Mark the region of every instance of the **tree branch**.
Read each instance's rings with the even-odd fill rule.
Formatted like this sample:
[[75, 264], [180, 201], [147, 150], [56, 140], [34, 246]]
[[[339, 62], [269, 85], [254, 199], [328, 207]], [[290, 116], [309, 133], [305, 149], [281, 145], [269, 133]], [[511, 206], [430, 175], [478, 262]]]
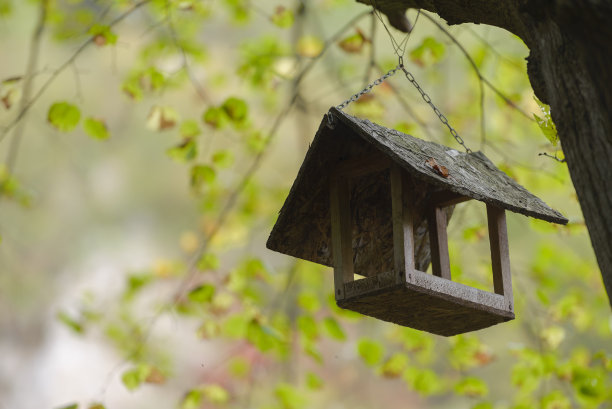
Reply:
[[[40, 4], [38, 20], [35, 27], [30, 44], [30, 48], [24, 76], [22, 92], [22, 97], [19, 104], [19, 112], [23, 112], [23, 117], [27, 111], [26, 106], [31, 94], [34, 76], [37, 67], [40, 54], [40, 46], [43, 32], [45, 27], [49, 4], [49, 0], [43, 0]], [[18, 152], [25, 128], [25, 121], [22, 121], [16, 129], [10, 142], [7, 157], [7, 167], [9, 174], [13, 171], [15, 165]]]

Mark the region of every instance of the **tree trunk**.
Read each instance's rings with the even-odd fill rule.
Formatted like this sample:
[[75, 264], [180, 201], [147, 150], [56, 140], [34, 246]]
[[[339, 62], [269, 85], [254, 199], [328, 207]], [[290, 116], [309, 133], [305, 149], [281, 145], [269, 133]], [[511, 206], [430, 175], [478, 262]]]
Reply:
[[531, 84], [537, 97], [551, 106], [551, 114], [556, 125], [572, 180], [578, 197], [609, 299], [612, 306], [612, 49], [609, 44], [612, 39], [612, 4], [605, 0], [483, 0], [462, 1], [457, 0], [356, 0], [366, 4], [373, 4], [389, 17], [389, 21], [398, 29], [405, 30], [404, 17], [407, 8], [419, 8], [437, 13], [451, 25], [468, 22], [489, 24], [506, 29], [520, 37], [530, 49], [528, 60], [528, 72]]

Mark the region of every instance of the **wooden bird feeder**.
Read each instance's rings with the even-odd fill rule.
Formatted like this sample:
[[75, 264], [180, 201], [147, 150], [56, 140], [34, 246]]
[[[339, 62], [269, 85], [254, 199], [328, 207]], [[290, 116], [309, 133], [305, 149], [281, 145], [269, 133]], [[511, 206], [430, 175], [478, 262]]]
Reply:
[[[512, 287], [505, 214], [507, 210], [555, 223], [566, 224], [568, 220], [501, 171], [481, 152], [464, 153], [353, 117], [332, 107], [333, 126], [324, 118], [266, 244], [269, 249], [334, 268], [335, 298], [340, 307], [391, 322], [445, 336], [476, 330], [514, 319]], [[451, 281], [446, 227], [454, 205], [472, 199], [486, 203], [494, 288], [493, 293]], [[431, 261], [433, 274], [425, 273]], [[355, 280], [355, 274], [364, 277]]]

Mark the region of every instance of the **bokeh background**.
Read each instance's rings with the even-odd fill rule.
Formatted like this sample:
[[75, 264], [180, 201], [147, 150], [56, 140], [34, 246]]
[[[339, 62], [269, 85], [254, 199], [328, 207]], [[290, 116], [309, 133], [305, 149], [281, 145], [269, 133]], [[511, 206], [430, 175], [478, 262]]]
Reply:
[[[408, 39], [364, 5], [349, 0], [275, 1], [81, 0], [32, 1], [0, 0], [0, 168], [0, 409], [83, 407], [88, 408], [379, 408], [612, 408], [612, 316], [566, 165], [538, 153], [563, 156], [545, 112], [534, 99], [526, 73], [527, 48], [517, 37], [496, 28], [466, 24], [450, 27], [434, 15], [407, 13], [416, 28]], [[268, 251], [264, 243], [324, 113], [398, 64], [390, 36], [403, 46], [406, 66], [472, 149], [484, 151], [496, 165], [570, 219], [568, 226], [555, 226], [511, 213], [507, 215], [517, 320], [487, 329], [447, 339], [344, 312], [333, 304], [332, 270]], [[398, 74], [346, 109], [350, 113], [459, 150], [459, 146], [404, 76]], [[492, 288], [484, 204], [459, 204], [448, 227], [453, 279], [484, 289]], [[25, 76], [36, 26], [43, 29], [32, 78]], [[18, 125], [25, 83], [30, 81], [36, 99]], [[67, 103], [71, 109], [51, 114], [56, 103]], [[100, 125], [97, 132], [82, 126], [90, 119]], [[9, 148], [15, 137], [22, 139], [17, 153]], [[43, 8], [47, 11], [42, 27], [38, 16]]]

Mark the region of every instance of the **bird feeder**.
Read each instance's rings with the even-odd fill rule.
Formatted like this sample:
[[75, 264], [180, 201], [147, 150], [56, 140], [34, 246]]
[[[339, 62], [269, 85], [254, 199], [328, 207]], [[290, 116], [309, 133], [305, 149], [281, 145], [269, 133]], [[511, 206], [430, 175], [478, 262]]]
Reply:
[[[560, 224], [566, 224], [568, 220], [501, 171], [482, 152], [464, 153], [353, 117], [333, 107], [322, 122], [266, 244], [269, 249], [334, 268], [335, 297], [338, 306], [383, 320], [445, 336], [477, 330], [515, 318], [514, 312], [505, 210]], [[486, 203], [494, 292], [485, 291], [452, 281], [451, 276], [446, 227], [455, 204], [474, 199]], [[431, 261], [432, 274], [425, 273]]]

